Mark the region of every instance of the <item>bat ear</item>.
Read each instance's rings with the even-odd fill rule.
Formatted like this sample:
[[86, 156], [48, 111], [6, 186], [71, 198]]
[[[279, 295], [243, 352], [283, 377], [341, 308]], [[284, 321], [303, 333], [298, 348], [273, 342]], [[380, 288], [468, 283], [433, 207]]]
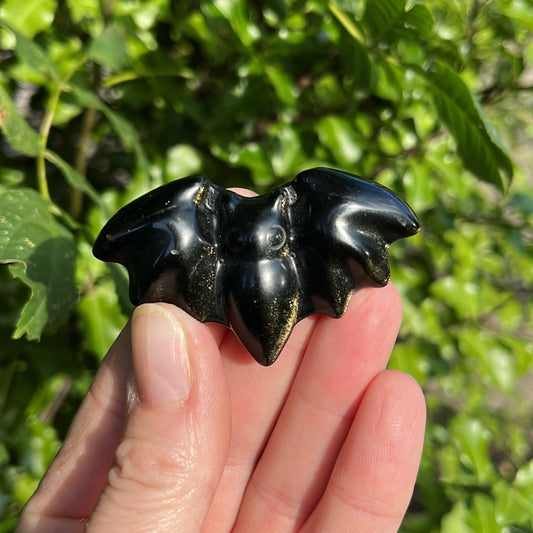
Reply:
[[198, 185], [188, 179], [183, 179], [159, 187], [136, 199], [119, 210], [105, 225], [96, 239], [93, 249], [94, 255], [100, 260], [120, 263], [124, 265], [142, 260], [148, 255], [158, 257], [172, 242], [168, 227], [168, 221], [172, 220], [172, 213], [178, 205], [191, 203]]

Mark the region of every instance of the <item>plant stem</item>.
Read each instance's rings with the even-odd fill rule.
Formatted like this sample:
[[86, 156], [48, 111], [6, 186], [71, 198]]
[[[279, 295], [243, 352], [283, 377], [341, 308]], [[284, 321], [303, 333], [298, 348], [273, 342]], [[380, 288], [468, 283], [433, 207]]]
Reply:
[[39, 136], [41, 145], [39, 153], [36, 158], [36, 167], [38, 190], [46, 201], [51, 202], [50, 194], [46, 175], [45, 156], [50, 132], [59, 101], [62, 92], [68, 88], [68, 82], [80, 66], [84, 64], [87, 58], [84, 55], [80, 60], [63, 79], [55, 87], [50, 97], [47, 110], [40, 128]]
[[[80, 137], [74, 164], [75, 168], [80, 174], [84, 176], [86, 172], [91, 135], [93, 129], [99, 112], [93, 108], [88, 108], [83, 115]], [[78, 219], [81, 213], [83, 205], [83, 192], [79, 189], [72, 189], [70, 196], [70, 214], [74, 219]]]
[[38, 187], [41, 194], [45, 200], [51, 201], [46, 174], [45, 159], [45, 154], [50, 131], [58, 104], [60, 95], [64, 88], [64, 83], [60, 82], [55, 87], [50, 98], [48, 108], [40, 128], [40, 134], [41, 150], [36, 159]]
[[42, 196], [46, 201], [51, 201], [47, 180], [46, 176], [46, 172], [44, 154], [44, 148], [42, 147], [41, 151], [38, 155], [36, 159], [36, 168], [38, 189]]
[[114, 15], [114, 9], [116, 1], [117, 0], [108, 0], [104, 3], [103, 1], [100, 6], [102, 14], [104, 21], [104, 25], [107, 26], [111, 21]]

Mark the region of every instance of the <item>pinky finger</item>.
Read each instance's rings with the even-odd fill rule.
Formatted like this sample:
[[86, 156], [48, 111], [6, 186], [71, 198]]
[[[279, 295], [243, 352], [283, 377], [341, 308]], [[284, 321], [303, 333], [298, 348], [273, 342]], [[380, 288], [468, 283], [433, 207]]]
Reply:
[[383, 371], [370, 383], [339, 455], [324, 495], [305, 525], [302, 531], [371, 532], [393, 533], [398, 530], [409, 503], [415, 483], [422, 452], [426, 417], [424, 397], [416, 381], [408, 375], [395, 371]]

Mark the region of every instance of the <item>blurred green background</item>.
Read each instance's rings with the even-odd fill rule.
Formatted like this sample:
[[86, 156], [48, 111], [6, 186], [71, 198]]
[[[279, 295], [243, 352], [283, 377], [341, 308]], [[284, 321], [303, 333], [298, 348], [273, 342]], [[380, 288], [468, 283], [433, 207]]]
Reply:
[[404, 323], [390, 366], [411, 373], [424, 388], [429, 406], [425, 452], [412, 502], [402, 527], [402, 532], [533, 532], [533, 171], [533, 2], [529, 0], [432, 0], [424, 2], [393, 0], [186, 1], [150, 0], [4, 0], [0, 9], [0, 285], [0, 531], [12, 530], [18, 513], [53, 458], [99, 362], [130, 314], [124, 272], [94, 260], [90, 249], [101, 226], [118, 207], [157, 185], [188, 174], [203, 173], [222, 186], [245, 186], [261, 192], [290, 179], [305, 168], [320, 165], [340, 168], [384, 183], [408, 201], [422, 220], [420, 235], [391, 247], [392, 278], [404, 297]]

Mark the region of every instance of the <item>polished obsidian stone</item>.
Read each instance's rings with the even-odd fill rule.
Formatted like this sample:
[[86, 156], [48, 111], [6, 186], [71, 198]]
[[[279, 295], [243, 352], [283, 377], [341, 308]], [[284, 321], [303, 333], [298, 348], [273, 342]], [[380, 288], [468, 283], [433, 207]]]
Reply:
[[232, 328], [245, 347], [261, 365], [270, 365], [275, 361], [296, 323], [312, 313], [321, 313], [337, 318], [343, 315], [354, 291], [365, 286], [385, 286], [389, 280], [388, 248], [393, 241], [416, 234], [420, 227], [414, 212], [390, 190], [347, 173], [325, 168], [315, 168], [301, 173], [292, 181], [262, 196], [247, 198], [213, 184], [202, 175], [183, 178], [162, 186], [135, 200], [117, 212], [103, 228], [94, 245], [94, 255], [100, 259], [125, 265], [130, 275], [130, 298], [133, 304], [162, 301], [177, 305], [202, 322], [215, 322]]

